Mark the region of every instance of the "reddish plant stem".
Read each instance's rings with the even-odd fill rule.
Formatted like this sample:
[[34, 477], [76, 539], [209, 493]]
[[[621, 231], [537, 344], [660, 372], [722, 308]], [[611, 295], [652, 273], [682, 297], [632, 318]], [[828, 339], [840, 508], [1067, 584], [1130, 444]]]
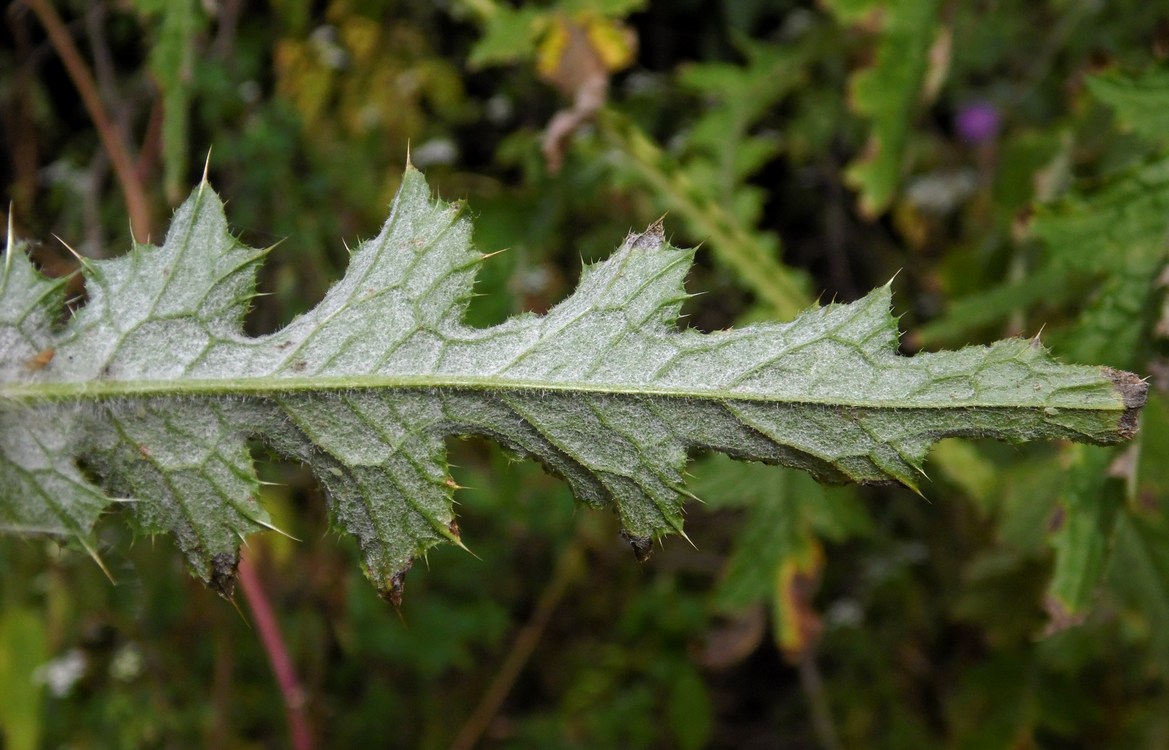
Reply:
[[281, 691], [285, 706], [292, 747], [296, 750], [309, 750], [313, 747], [312, 734], [305, 712], [305, 694], [299, 683], [292, 661], [282, 635], [274, 612], [268, 600], [256, 568], [247, 558], [242, 557], [238, 569], [238, 581], [255, 620], [256, 627]]
[[134, 237], [140, 241], [147, 241], [151, 230], [151, 212], [144, 188], [137, 175], [131, 155], [101, 100], [94, 78], [61, 18], [48, 0], [23, 0], [24, 4], [35, 14], [46, 31], [50, 42], [62, 61], [82, 100], [109, 157], [125, 199]]

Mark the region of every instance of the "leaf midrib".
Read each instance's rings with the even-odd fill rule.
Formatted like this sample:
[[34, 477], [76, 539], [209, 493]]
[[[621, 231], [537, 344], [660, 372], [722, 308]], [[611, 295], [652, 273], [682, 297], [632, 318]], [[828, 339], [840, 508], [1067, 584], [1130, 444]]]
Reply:
[[113, 380], [0, 384], [0, 402], [26, 405], [75, 401], [98, 401], [140, 397], [245, 396], [270, 397], [298, 393], [329, 393], [362, 390], [409, 390], [418, 391], [449, 390], [580, 393], [628, 397], [658, 397], [707, 401], [729, 401], [911, 410], [930, 409], [1032, 409], [1055, 408], [1068, 411], [1078, 410], [1123, 412], [1127, 409], [1119, 395], [1102, 405], [1098, 397], [1078, 404], [1055, 404], [1043, 399], [1026, 402], [997, 402], [963, 399], [914, 400], [910, 399], [854, 399], [742, 392], [722, 389], [702, 389], [563, 381], [537, 381], [485, 376], [437, 375], [358, 375], [291, 377], [286, 376], [225, 379]]

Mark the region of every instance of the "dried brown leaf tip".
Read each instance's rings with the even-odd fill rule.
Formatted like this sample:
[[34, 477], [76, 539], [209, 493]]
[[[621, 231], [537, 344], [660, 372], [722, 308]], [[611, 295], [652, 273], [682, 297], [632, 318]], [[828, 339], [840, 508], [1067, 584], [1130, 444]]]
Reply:
[[623, 530], [620, 535], [630, 546], [638, 562], [646, 562], [650, 557], [652, 553], [653, 541], [652, 537], [635, 535]]
[[388, 588], [384, 588], [379, 591], [379, 595], [397, 609], [401, 607], [403, 599], [405, 578], [412, 566], [411, 562], [402, 569], [393, 574], [390, 578]]
[[1130, 372], [1119, 370], [1109, 367], [1102, 367], [1103, 375], [1110, 379], [1120, 394], [1126, 409], [1119, 422], [1118, 431], [1122, 438], [1129, 439], [1135, 435], [1139, 426], [1139, 414], [1147, 399], [1148, 384], [1145, 380]]
[[214, 555], [212, 559], [212, 568], [209, 586], [224, 598], [230, 600], [232, 599], [238, 574], [239, 558], [238, 554], [225, 552]]
[[664, 226], [665, 215], [653, 223], [643, 232], [639, 234], [633, 234], [628, 238], [627, 242], [632, 248], [640, 250], [657, 250], [665, 243]]

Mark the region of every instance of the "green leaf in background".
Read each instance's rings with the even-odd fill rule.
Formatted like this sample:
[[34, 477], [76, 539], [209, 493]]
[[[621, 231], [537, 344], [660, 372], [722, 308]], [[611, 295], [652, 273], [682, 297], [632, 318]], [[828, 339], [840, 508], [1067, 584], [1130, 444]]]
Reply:
[[[1049, 269], [1069, 274], [1105, 274], [1088, 297], [1076, 321], [1051, 339], [1058, 350], [1078, 359], [1085, 357], [1119, 367], [1140, 368], [1148, 355], [1145, 345], [1157, 313], [1156, 298], [1161, 292], [1158, 279], [1169, 257], [1169, 159], [1158, 156], [1113, 178], [1098, 190], [1076, 192], [1039, 212], [1031, 227], [1034, 234], [1044, 240], [1051, 254]], [[1137, 466], [1117, 450], [1095, 450], [1078, 446], [1068, 449], [1069, 468], [1064, 478], [1058, 528], [1052, 539], [1056, 552], [1056, 566], [1047, 601], [1053, 630], [1077, 622], [1085, 616], [1108, 563], [1118, 516], [1124, 500], [1124, 482], [1132, 487]], [[1121, 102], [1122, 118], [1132, 110]], [[1131, 555], [1138, 554], [1140, 545], [1137, 539]]]
[[1125, 268], [1127, 264], [1164, 257], [1165, 251], [1165, 230], [1169, 223], [1169, 158], [1155, 158], [1113, 178], [1098, 189], [1073, 192], [1057, 202], [1039, 209], [1030, 227], [1032, 234], [1044, 241], [1052, 256], [1052, 263], [1083, 272], [1097, 272]]
[[24, 253], [9, 245], [0, 284], [0, 462], [7, 478], [0, 495], [0, 529], [86, 537], [103, 505], [99, 481], [108, 501], [128, 502], [143, 531], [173, 533], [196, 575], [224, 594], [232, 589], [241, 538], [271, 524], [260, 504], [248, 439], [253, 436], [310, 467], [330, 497], [333, 516], [360, 543], [366, 573], [384, 597], [400, 602], [404, 578], [415, 557], [443, 540], [460, 544], [443, 441], [447, 435], [484, 434], [565, 478], [581, 503], [616, 510], [639, 557], [658, 535], [681, 531], [687, 449], [702, 448], [808, 471], [821, 481], [899, 482], [914, 488], [930, 444], [945, 436], [987, 436], [1014, 441], [1057, 437], [1112, 445], [1132, 436], [1147, 386], [1133, 375], [1105, 368], [1056, 364], [1036, 341], [1015, 340], [910, 358], [899, 356], [888, 285], [851, 304], [811, 309], [789, 324], [762, 324], [709, 334], [675, 329], [693, 252], [669, 247], [660, 223], [629, 237], [609, 260], [585, 269], [576, 292], [544, 316], [524, 315], [486, 329], [469, 328], [462, 320], [477, 269], [488, 257], [469, 249], [470, 223], [456, 206], [433, 200], [422, 174], [409, 167], [383, 232], [355, 249], [347, 273], [315, 308], [274, 334], [249, 339], [240, 330], [263, 252], [246, 247], [229, 235], [221, 203], [205, 183], [179, 209], [162, 248], [139, 246], [123, 258], [85, 263], [88, 302], [59, 330], [59, 284], [36, 275]]
[[1150, 141], [1163, 141], [1169, 131], [1169, 69], [1152, 69], [1138, 75], [1131, 75], [1115, 70], [1086, 78], [1086, 86], [1095, 98], [1112, 108], [1123, 125]]
[[727, 612], [742, 612], [756, 604], [767, 603], [773, 611], [772, 625], [775, 643], [793, 663], [804, 653], [814, 646], [818, 618], [809, 605], [824, 560], [821, 537], [837, 542], [869, 531], [871, 523], [863, 505], [846, 487], [829, 491], [803, 472], [778, 470], [755, 464], [734, 464], [724, 456], [713, 456], [696, 465], [694, 489], [711, 509], [744, 507], [748, 513], [715, 595], [716, 607]]
[[[623, 164], [643, 182], [664, 197], [670, 209], [678, 212], [696, 235], [709, 239], [714, 253], [727, 268], [733, 269], [743, 284], [748, 288], [781, 319], [791, 319], [810, 301], [805, 275], [780, 262], [780, 238], [773, 233], [758, 233], [747, 227], [720, 196], [712, 194], [711, 187], [717, 183], [709, 181], [699, 182], [667, 156], [660, 146], [630, 120], [613, 111], [605, 111], [599, 119], [599, 125], [608, 141], [627, 158]], [[731, 166], [724, 161], [723, 168]]]
[[[949, 330], [966, 330], [982, 321], [1004, 318], [1011, 310], [1038, 303], [1083, 301], [1077, 319], [1048, 338], [1055, 350], [1075, 360], [1104, 362], [1115, 367], [1141, 369], [1148, 354], [1145, 343], [1157, 316], [1158, 279], [1169, 257], [1169, 159], [1157, 151], [1149, 157], [1113, 175], [1101, 184], [1076, 190], [1051, 204], [1039, 207], [1029, 227], [1032, 235], [1042, 240], [1049, 254], [1046, 263], [1033, 274], [1016, 283], [994, 288], [953, 306], [949, 315], [933, 323], [925, 333], [931, 339], [944, 338]], [[1099, 584], [1107, 572], [1116, 533], [1125, 538], [1123, 558], [1143, 575], [1123, 586], [1156, 613], [1168, 589], [1159, 583], [1165, 575], [1157, 570], [1159, 556], [1141, 554], [1148, 548], [1142, 535], [1156, 534], [1160, 518], [1130, 518], [1124, 505], [1125, 479], [1131, 488], [1136, 467], [1122, 452], [1074, 446], [1065, 451], [1066, 470], [1055, 488], [1059, 501], [1050, 542], [1055, 550], [1055, 568], [1046, 599], [1052, 632], [1082, 621], [1092, 608]], [[1087, 79], [1090, 92], [1117, 111], [1118, 117], [1140, 135], [1156, 138], [1162, 135], [1155, 103], [1166, 84], [1161, 72], [1134, 78], [1112, 72]]]
[[1135, 634], [1149, 639], [1151, 652], [1159, 670], [1169, 669], [1169, 521], [1163, 508], [1156, 511], [1121, 515], [1117, 523], [1112, 563], [1109, 578], [1120, 600], [1127, 604], [1125, 616]]
[[645, 7], [647, 0], [560, 0], [549, 7], [535, 7], [527, 4], [517, 8], [491, 0], [462, 0], [461, 5], [484, 24], [483, 34], [471, 50], [467, 63], [472, 69], [512, 63], [531, 58], [536, 54], [539, 40], [560, 18], [584, 16], [609, 19], [620, 18]]
[[750, 138], [750, 131], [766, 113], [806, 82], [806, 54], [801, 48], [759, 43], [744, 38], [737, 45], [745, 58], [745, 64], [711, 63], [689, 65], [679, 70], [679, 83], [709, 100], [702, 117], [697, 120], [688, 136], [688, 147], [708, 157], [689, 164], [690, 180], [724, 206], [744, 225], [753, 226], [759, 221], [767, 191], [745, 182], [780, 151], [781, 139], [778, 132], [761, 133]]
[[151, 48], [149, 64], [158, 86], [162, 91], [162, 158], [164, 170], [164, 188], [168, 202], [172, 205], [179, 203], [188, 180], [189, 154], [189, 120], [194, 86], [195, 44], [205, 18], [197, 0], [135, 0], [140, 11], [159, 16], [158, 40]]
[[667, 706], [669, 724], [673, 731], [676, 746], [682, 750], [698, 750], [708, 746], [713, 726], [709, 692], [701, 676], [693, 666], [687, 664], [677, 668], [669, 681], [670, 691]]
[[1120, 483], [1108, 477], [1109, 466], [1118, 458], [1118, 451], [1075, 446], [1071, 452], [1063, 498], [1053, 524], [1056, 528], [1051, 541], [1056, 551], [1056, 566], [1049, 589], [1046, 606], [1051, 617], [1050, 630], [1057, 630], [1077, 623], [1090, 607], [1092, 597], [1105, 571], [1118, 512], [1123, 500]]
[[[967, 332], [1041, 303], [1066, 305], [1079, 300], [1086, 300], [1081, 321], [1048, 339], [1055, 350], [1073, 359], [1099, 361], [1126, 368], [1137, 367], [1138, 344], [1142, 339], [1156, 290], [1156, 280], [1167, 256], [1166, 232], [1169, 228], [1169, 159], [1158, 150], [1095, 185], [1085, 185], [1050, 203], [1037, 206], [1028, 228], [1031, 236], [1041, 240], [1049, 253], [1043, 264], [1019, 280], [987, 289], [952, 303], [946, 315], [928, 323], [918, 334], [921, 341], [931, 345], [957, 339]], [[1088, 79], [1091, 92], [1116, 108], [1122, 120], [1141, 116], [1139, 108], [1113, 96], [1112, 84], [1121, 79], [1117, 73]], [[1159, 80], [1151, 74], [1139, 80]]]
[[517, 9], [492, 3], [490, 11], [484, 13], [486, 20], [484, 34], [476, 43], [469, 56], [468, 65], [473, 69], [493, 65], [510, 63], [529, 58], [535, 53], [536, 41], [547, 24], [546, 12], [530, 6]]
[[930, 52], [936, 37], [940, 3], [935, 0], [897, 0], [893, 2], [878, 0], [829, 0], [826, 4], [840, 20], [847, 23], [868, 22], [877, 24], [879, 36], [872, 66], [853, 75], [850, 87], [850, 98], [853, 109], [871, 122], [871, 132], [863, 154], [850, 164], [846, 172], [846, 181], [860, 192], [860, 211], [869, 218], [879, 215], [888, 207], [900, 182], [913, 116], [921, 97], [930, 64]]
[[1169, 506], [1161, 489], [1169, 478], [1169, 469], [1161, 449], [1169, 439], [1169, 404], [1163, 399], [1156, 399], [1149, 405], [1153, 408], [1143, 417], [1141, 449], [1138, 465], [1136, 492], [1118, 520], [1109, 580], [1126, 609], [1125, 616], [1133, 630], [1146, 636], [1150, 640], [1151, 650], [1161, 671], [1169, 669]]

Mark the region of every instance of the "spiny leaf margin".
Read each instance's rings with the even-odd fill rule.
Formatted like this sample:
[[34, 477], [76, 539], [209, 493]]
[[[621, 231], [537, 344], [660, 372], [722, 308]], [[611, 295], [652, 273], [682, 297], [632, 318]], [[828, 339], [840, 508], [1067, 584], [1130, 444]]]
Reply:
[[462, 320], [482, 255], [470, 249], [470, 223], [459, 206], [432, 199], [423, 175], [409, 167], [382, 233], [355, 249], [348, 271], [315, 308], [272, 335], [248, 338], [241, 328], [264, 252], [246, 247], [229, 233], [220, 200], [205, 183], [178, 209], [163, 247], [136, 246], [125, 257], [83, 263], [89, 300], [61, 327], [61, 282], [42, 277], [10, 239], [0, 280], [0, 467], [7, 479], [0, 490], [0, 530], [88, 537], [101, 511], [117, 499], [128, 502], [141, 529], [174, 533], [195, 574], [226, 595], [232, 591], [240, 539], [271, 524], [262, 507], [247, 440], [255, 437], [310, 466], [327, 492], [334, 520], [359, 540], [367, 574], [386, 599], [400, 601], [405, 573], [416, 557], [443, 540], [460, 544], [443, 441], [449, 435], [480, 434], [537, 460], [567, 480], [580, 502], [617, 511], [634, 550], [646, 550], [653, 537], [682, 530], [683, 467], [692, 449], [805, 469], [822, 481], [899, 482], [914, 488], [931, 443], [953, 434], [1016, 440], [1060, 438], [1107, 444], [1131, 437], [1146, 388], [1134, 375], [1101, 368], [1056, 364], [1036, 341], [1012, 340], [950, 352], [901, 357], [888, 284], [854, 303], [810, 309], [794, 321], [705, 334], [676, 328], [693, 251], [670, 247], [660, 223], [630, 235], [610, 259], [585, 269], [576, 292], [543, 316], [521, 315], [489, 329], [470, 329]]

